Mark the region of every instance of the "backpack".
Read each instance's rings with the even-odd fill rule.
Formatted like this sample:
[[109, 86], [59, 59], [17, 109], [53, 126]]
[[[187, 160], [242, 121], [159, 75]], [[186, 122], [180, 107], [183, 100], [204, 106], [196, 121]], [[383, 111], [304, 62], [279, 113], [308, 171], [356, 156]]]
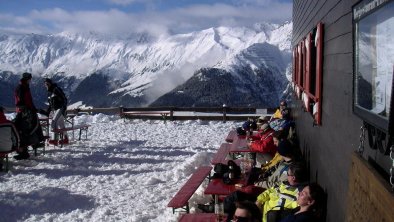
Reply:
[[222, 178], [224, 174], [228, 172], [229, 171], [229, 167], [226, 165], [222, 163], [218, 163], [214, 165], [214, 173], [213, 178]]
[[214, 169], [215, 174], [211, 177], [214, 178], [222, 178], [224, 183], [227, 184], [232, 184], [233, 180], [233, 179], [237, 179], [240, 178], [241, 174], [241, 170], [239, 166], [232, 160], [228, 160], [228, 161], [227, 165], [222, 163], [219, 163], [215, 164]]
[[239, 128], [236, 128], [237, 135], [240, 136], [245, 136], [246, 135], [246, 131], [241, 127], [237, 127]]

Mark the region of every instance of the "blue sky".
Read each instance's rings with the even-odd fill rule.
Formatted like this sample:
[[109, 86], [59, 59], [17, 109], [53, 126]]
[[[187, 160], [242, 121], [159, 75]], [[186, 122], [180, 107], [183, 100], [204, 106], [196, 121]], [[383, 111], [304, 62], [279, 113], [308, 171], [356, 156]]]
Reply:
[[154, 35], [159, 35], [173, 33], [184, 33], [219, 26], [251, 26], [256, 23], [265, 22], [281, 23], [291, 20], [292, 6], [292, 1], [286, 0], [0, 0], [0, 33], [27, 33], [50, 34], [66, 31], [73, 32], [79, 32], [92, 31], [102, 33], [111, 33], [118, 34], [147, 32]]

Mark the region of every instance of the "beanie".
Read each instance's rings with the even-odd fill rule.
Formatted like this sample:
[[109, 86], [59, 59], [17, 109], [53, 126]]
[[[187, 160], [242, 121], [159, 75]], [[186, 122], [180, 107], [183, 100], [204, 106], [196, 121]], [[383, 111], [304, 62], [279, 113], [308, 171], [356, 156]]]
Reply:
[[281, 106], [287, 107], [287, 102], [285, 101], [281, 101], [280, 103], [280, 107]]
[[293, 155], [292, 156], [293, 151], [292, 144], [287, 140], [281, 140], [278, 145], [277, 152], [282, 156], [288, 157], [292, 157]]
[[51, 79], [50, 78], [46, 78], [45, 77], [44, 82], [51, 84], [53, 83]]
[[27, 80], [32, 78], [32, 74], [27, 72], [26, 72], [22, 74], [22, 79], [26, 79]]
[[268, 123], [265, 123], [259, 128], [264, 131], [268, 129], [270, 127]]

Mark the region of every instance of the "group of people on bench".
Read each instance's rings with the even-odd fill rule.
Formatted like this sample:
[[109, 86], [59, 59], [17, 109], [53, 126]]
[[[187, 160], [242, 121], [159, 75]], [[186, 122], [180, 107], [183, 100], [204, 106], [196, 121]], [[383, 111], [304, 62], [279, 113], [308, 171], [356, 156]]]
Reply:
[[[300, 151], [296, 145], [294, 129], [294, 124], [290, 117], [290, 110], [285, 106], [287, 105], [283, 100], [278, 111], [271, 117], [259, 118], [256, 124], [257, 135], [248, 134], [249, 128], [254, 126], [253, 120], [248, 120], [249, 123], [243, 124], [242, 128], [248, 136], [250, 141], [248, 144], [250, 150], [254, 152], [256, 165], [248, 175], [247, 185], [225, 197], [223, 202], [225, 214], [227, 212], [227, 221], [270, 222], [295, 222], [322, 221], [324, 216], [325, 192], [317, 183], [308, 183], [309, 173]], [[207, 212], [212, 210], [211, 204], [203, 206], [199, 205], [200, 210]], [[241, 128], [236, 130], [242, 134]]]
[[[37, 109], [33, 102], [32, 95], [30, 89], [30, 83], [32, 79], [32, 73], [23, 73], [19, 83], [15, 90], [14, 94], [16, 109], [16, 117], [11, 121], [7, 120], [4, 113], [4, 108], [0, 107], [0, 122], [1, 126], [0, 143], [0, 152], [8, 152], [14, 150], [19, 154], [13, 157], [18, 160], [27, 159], [30, 157], [28, 150], [28, 146], [32, 146], [34, 149], [45, 146], [45, 139], [37, 113], [49, 116], [50, 112], [53, 112], [53, 118], [51, 124], [51, 129], [61, 129], [65, 127], [64, 119], [67, 106], [67, 98], [61, 89], [50, 79], [46, 77], [43, 81], [47, 90], [49, 107], [45, 110], [41, 109]], [[68, 143], [68, 139], [66, 136], [63, 141], [58, 141], [58, 134], [55, 133], [53, 138], [49, 140], [49, 144]], [[0, 168], [2, 168], [2, 160], [0, 160]]]

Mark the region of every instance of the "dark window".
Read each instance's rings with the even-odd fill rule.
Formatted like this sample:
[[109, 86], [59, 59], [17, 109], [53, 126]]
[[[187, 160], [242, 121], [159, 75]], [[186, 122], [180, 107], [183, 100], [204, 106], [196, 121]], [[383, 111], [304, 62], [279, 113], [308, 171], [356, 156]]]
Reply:
[[354, 101], [355, 113], [368, 122], [384, 130], [387, 130], [390, 114], [392, 95], [394, 60], [394, 2], [390, 2], [386, 4], [368, 4], [372, 1], [363, 1], [353, 8], [355, 45], [354, 60], [355, 64], [354, 77], [355, 90], [354, 95]]

